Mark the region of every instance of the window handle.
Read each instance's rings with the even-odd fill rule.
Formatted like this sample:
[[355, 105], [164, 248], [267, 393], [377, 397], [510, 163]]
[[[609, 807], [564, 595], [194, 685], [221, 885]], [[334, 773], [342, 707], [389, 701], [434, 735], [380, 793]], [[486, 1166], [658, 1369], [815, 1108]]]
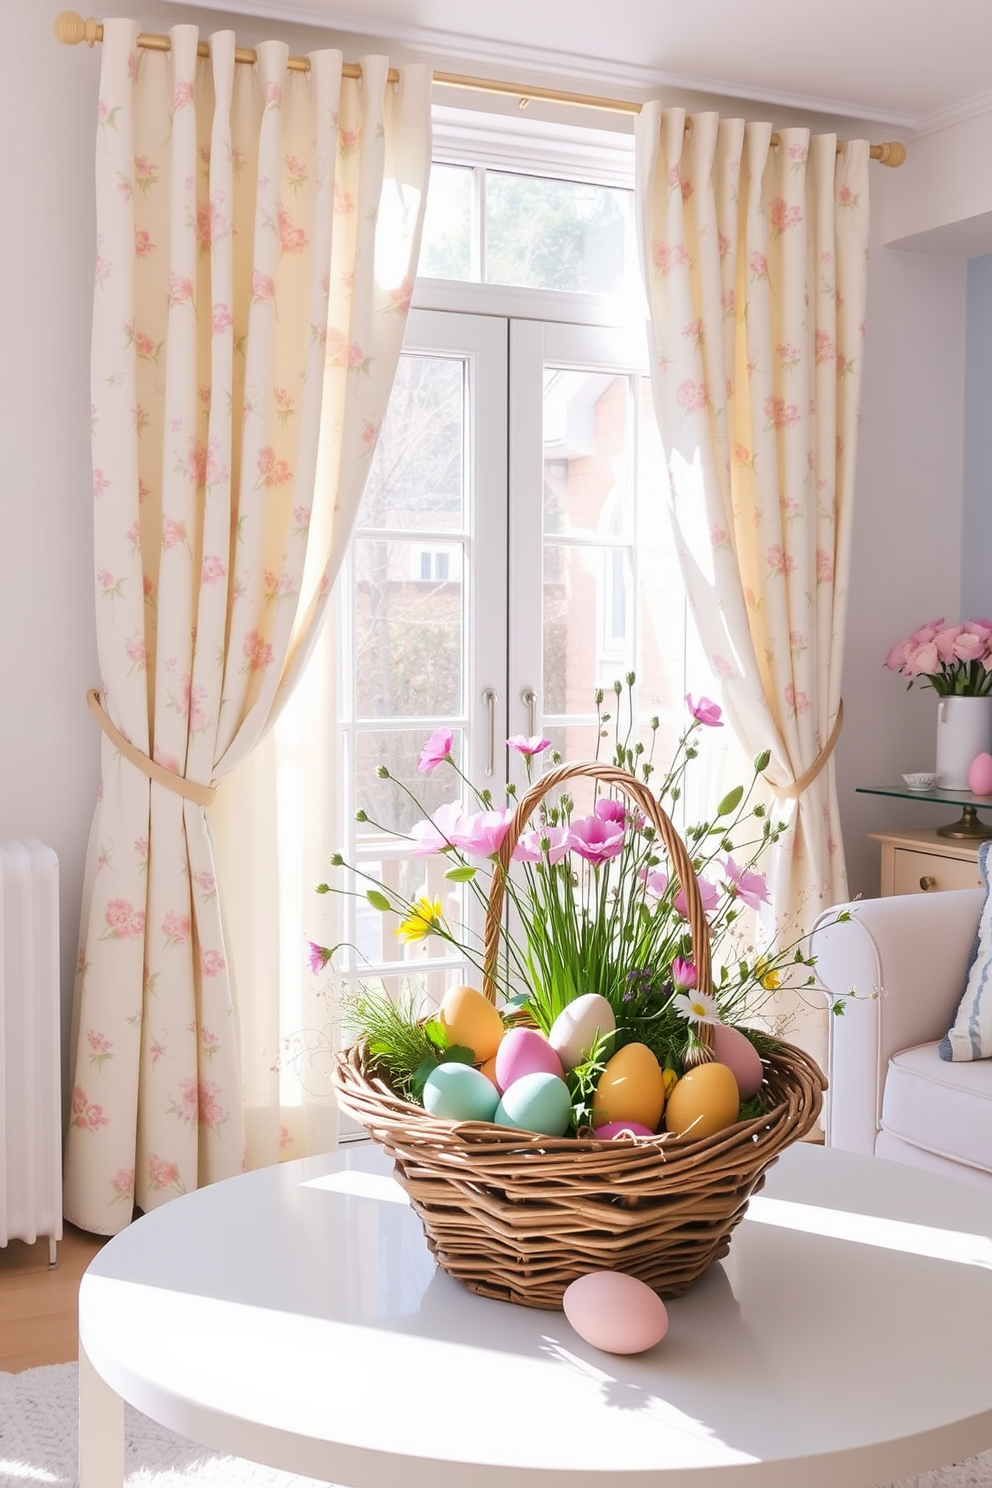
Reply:
[[521, 700], [528, 709], [528, 733], [531, 738], [535, 735], [536, 727], [536, 711], [537, 697], [535, 691], [528, 687], [523, 690], [521, 694]]
[[495, 766], [496, 732], [496, 711], [498, 700], [496, 691], [491, 687], [485, 689], [482, 694], [482, 698], [489, 710], [489, 755], [488, 762], [485, 772], [486, 776], [491, 778], [494, 774]]

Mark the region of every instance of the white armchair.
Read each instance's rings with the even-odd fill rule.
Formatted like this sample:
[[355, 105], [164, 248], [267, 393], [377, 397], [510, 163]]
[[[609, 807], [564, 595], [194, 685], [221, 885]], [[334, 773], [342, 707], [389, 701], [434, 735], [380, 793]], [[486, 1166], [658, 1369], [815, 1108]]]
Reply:
[[992, 1189], [992, 1060], [949, 1062], [939, 1059], [938, 1046], [952, 1020], [964, 987], [983, 900], [982, 889], [887, 897], [850, 903], [850, 922], [837, 924], [835, 908], [820, 917], [810, 939], [819, 980], [835, 996], [855, 989], [860, 997], [847, 1003], [844, 1015], [831, 1018], [826, 1109], [826, 1144], [913, 1164]]

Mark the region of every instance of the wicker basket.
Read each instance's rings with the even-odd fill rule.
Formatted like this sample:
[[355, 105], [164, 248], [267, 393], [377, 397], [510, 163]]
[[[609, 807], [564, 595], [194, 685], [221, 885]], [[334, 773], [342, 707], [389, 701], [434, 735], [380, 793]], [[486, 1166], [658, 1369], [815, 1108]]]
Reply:
[[[679, 1295], [729, 1249], [730, 1237], [770, 1164], [785, 1147], [810, 1131], [819, 1113], [826, 1082], [817, 1065], [799, 1049], [782, 1042], [770, 1058], [765, 1079], [773, 1100], [765, 1114], [701, 1140], [670, 1135], [609, 1141], [592, 1138], [550, 1138], [488, 1123], [444, 1121], [398, 1096], [382, 1080], [366, 1074], [361, 1041], [338, 1054], [333, 1078], [341, 1103], [395, 1161], [395, 1173], [421, 1219], [430, 1250], [443, 1269], [480, 1295], [540, 1308], [559, 1308], [564, 1290], [578, 1276], [595, 1269], [620, 1270], [640, 1278], [665, 1298]], [[484, 990], [495, 1003], [505, 875], [518, 838], [544, 793], [576, 776], [589, 776], [622, 790], [656, 827], [668, 851], [671, 868], [684, 889], [699, 988], [711, 989], [709, 932], [694, 871], [683, 842], [651, 792], [632, 775], [610, 766], [591, 763], [562, 766], [547, 773], [521, 800], [499, 852], [488, 905]]]

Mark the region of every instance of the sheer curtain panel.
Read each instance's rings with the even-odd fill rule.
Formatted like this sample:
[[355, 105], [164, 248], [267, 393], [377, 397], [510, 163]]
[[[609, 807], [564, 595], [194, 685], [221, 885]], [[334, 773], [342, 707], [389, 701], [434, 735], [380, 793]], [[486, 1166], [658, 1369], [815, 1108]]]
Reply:
[[210, 812], [214, 786], [253, 753], [276, 719], [311, 649], [358, 504], [399, 356], [416, 265], [430, 157], [430, 69], [411, 66], [390, 84], [385, 57], [364, 58], [361, 81], [343, 79], [340, 52], [314, 51], [308, 72], [288, 70], [285, 44], [264, 42], [253, 65], [236, 65], [233, 32], [213, 33], [209, 58], [198, 58], [196, 26], [173, 27], [170, 53], [138, 50], [135, 21], [105, 22], [96, 147], [97, 238], [91, 373], [96, 617], [102, 684], [89, 701], [103, 728], [102, 781], [88, 852], [72, 1036], [73, 1073], [65, 1174], [66, 1216], [87, 1231], [114, 1234], [141, 1208], [241, 1170], [247, 1161], [239, 1019]]
[[[790, 127], [773, 136], [771, 126], [650, 105], [639, 114], [636, 127], [636, 195], [642, 268], [649, 301], [654, 403], [666, 451], [678, 550], [692, 610], [736, 736], [751, 757], [770, 749], [774, 810], [789, 828], [772, 854], [769, 878], [776, 931], [784, 941], [805, 931], [820, 908], [846, 898], [847, 890], [832, 753], [841, 722], [841, 667], [850, 547], [855, 449], [865, 330], [869, 145]], [[826, 1014], [806, 1018], [796, 1038], [824, 1058]]]

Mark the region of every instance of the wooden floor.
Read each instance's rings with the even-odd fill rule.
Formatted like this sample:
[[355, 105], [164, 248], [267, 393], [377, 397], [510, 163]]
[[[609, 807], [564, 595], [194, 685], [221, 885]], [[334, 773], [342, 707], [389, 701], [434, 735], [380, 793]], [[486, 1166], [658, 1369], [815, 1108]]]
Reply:
[[66, 1224], [64, 1237], [57, 1247], [58, 1264], [54, 1270], [49, 1270], [49, 1243], [46, 1238], [31, 1246], [16, 1240], [0, 1250], [0, 1371], [15, 1372], [40, 1365], [74, 1361], [77, 1357], [77, 1298], [80, 1278], [106, 1237], [93, 1236]]

